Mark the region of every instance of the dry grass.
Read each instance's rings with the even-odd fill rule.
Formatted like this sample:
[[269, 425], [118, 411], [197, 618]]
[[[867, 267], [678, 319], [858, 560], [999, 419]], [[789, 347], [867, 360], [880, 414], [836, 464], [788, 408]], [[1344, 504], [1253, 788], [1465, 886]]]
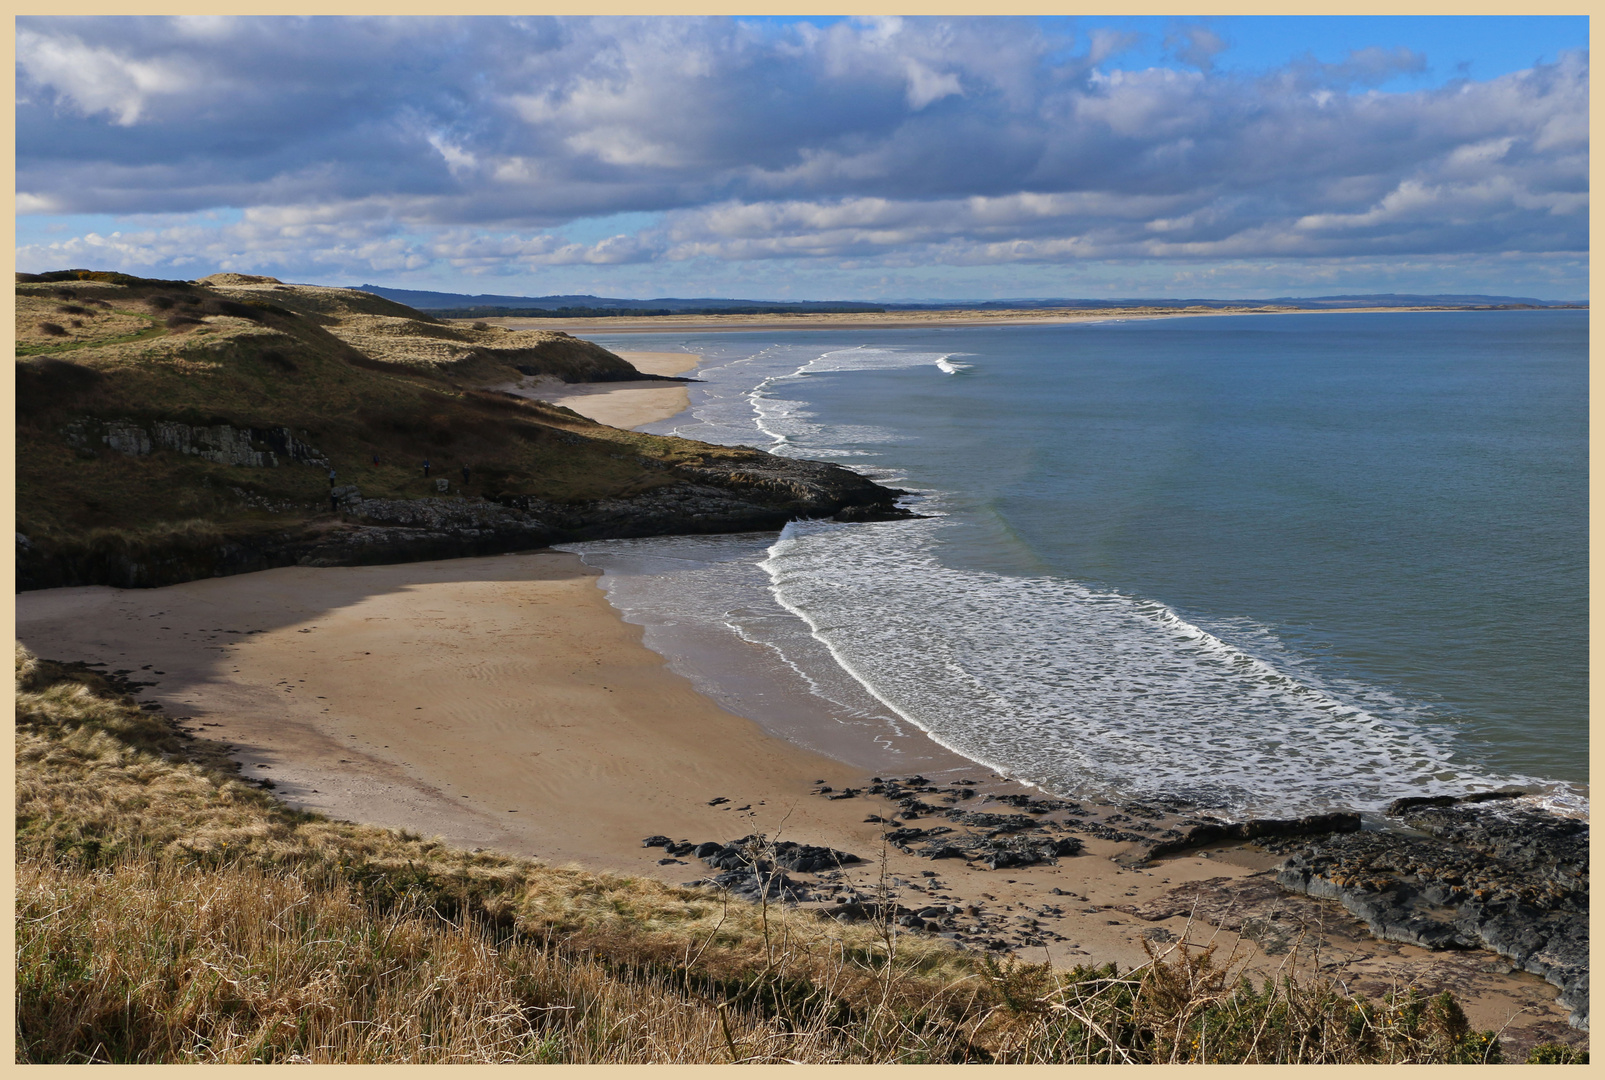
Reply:
[[[31, 327], [71, 296], [72, 306], [109, 314], [85, 320], [130, 318], [138, 332], [131, 337], [108, 322], [101, 337], [20, 341], [17, 380], [18, 531], [73, 559], [84, 551], [83, 536], [96, 529], [152, 532], [192, 518], [272, 530], [291, 529], [328, 514], [326, 469], [284, 462], [277, 469], [228, 466], [167, 450], [131, 458], [102, 445], [94, 430], [75, 444], [66, 434], [74, 424], [129, 420], [146, 427], [157, 420], [263, 428], [288, 427], [332, 462], [343, 484], [356, 484], [366, 496], [409, 499], [437, 494], [418, 466], [426, 456], [442, 475], [469, 464], [475, 477], [464, 493], [471, 497], [531, 496], [563, 502], [633, 495], [675, 481], [669, 465], [745, 452], [606, 428], [563, 410], [472, 391], [469, 368], [483, 368], [501, 383], [521, 377], [513, 364], [545, 365], [555, 371], [606, 361], [628, 367], [603, 350], [561, 335], [469, 331], [340, 305], [407, 311], [399, 305], [348, 291], [235, 286], [224, 291], [90, 281], [24, 284], [16, 290]], [[371, 324], [413, 329], [374, 351], [406, 363], [370, 358], [337, 336]], [[480, 338], [529, 339], [532, 347], [489, 349]], [[440, 345], [451, 370], [426, 362], [423, 345]], [[60, 356], [36, 356], [28, 351], [68, 350]]]
[[803, 1026], [747, 1008], [723, 1008], [715, 995], [691, 992], [671, 974], [623, 976], [606, 959], [574, 952], [553, 940], [498, 932], [483, 920], [443, 918], [420, 899], [382, 913], [346, 880], [310, 881], [303, 875], [241, 863], [211, 870], [130, 856], [89, 874], [38, 861], [20, 868], [18, 886], [23, 945], [19, 954], [18, 1019], [23, 1058], [30, 1061], [209, 1062], [544, 1062], [607, 1063], [830, 1060], [858, 1055], [819, 1012]]
[[16, 351], [19, 356], [71, 351], [85, 346], [134, 340], [154, 334], [151, 318], [121, 305], [115, 307], [87, 306], [71, 303], [63, 304], [55, 292], [41, 290], [29, 293], [18, 290], [15, 317]]
[[745, 904], [705, 891], [448, 848], [408, 833], [347, 824], [288, 809], [236, 775], [223, 747], [190, 737], [95, 673], [32, 658], [17, 647], [18, 873], [18, 1052], [21, 1062], [401, 1062], [1463, 1062], [1499, 1059], [1496, 1039], [1468, 1029], [1451, 997], [1365, 1000], [1312, 977], [1295, 948], [1279, 977], [1254, 987], [1234, 959], [1183, 946], [1125, 974], [1111, 966], [1066, 971], [979, 959], [888, 923], [843, 925], [784, 906]]

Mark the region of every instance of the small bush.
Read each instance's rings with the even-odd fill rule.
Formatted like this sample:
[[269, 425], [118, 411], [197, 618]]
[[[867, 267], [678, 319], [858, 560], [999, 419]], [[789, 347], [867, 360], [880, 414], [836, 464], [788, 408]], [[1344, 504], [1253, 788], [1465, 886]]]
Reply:
[[146, 303], [151, 307], [158, 310], [167, 310], [173, 307], [175, 302], [172, 298], [164, 295], [152, 295], [146, 299]]
[[1589, 1052], [1563, 1044], [1555, 1043], [1546, 1043], [1533, 1047], [1526, 1059], [1525, 1064], [1589, 1064]]
[[52, 322], [40, 322], [37, 327], [40, 332], [50, 336], [69, 336], [68, 331], [58, 323]]
[[488, 323], [482, 321], [478, 321], [472, 324], [472, 329], [478, 331], [482, 331], [490, 329], [490, 327]]
[[58, 313], [74, 315], [84, 315], [91, 314], [90, 309], [74, 304], [61, 304], [55, 309]]
[[186, 314], [174, 314], [167, 318], [165, 324], [170, 329], [177, 329], [187, 326], [201, 324], [202, 320], [194, 316]]
[[249, 305], [228, 300], [217, 300], [214, 307], [218, 313], [234, 317], [243, 318], [255, 321], [262, 321], [265, 313], [261, 310]]

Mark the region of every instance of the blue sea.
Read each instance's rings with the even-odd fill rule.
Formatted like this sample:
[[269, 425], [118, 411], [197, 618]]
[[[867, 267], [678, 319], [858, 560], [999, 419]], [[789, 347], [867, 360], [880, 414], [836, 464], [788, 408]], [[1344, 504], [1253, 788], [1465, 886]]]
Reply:
[[856, 731], [885, 756], [912, 727], [979, 764], [1067, 797], [1178, 797], [1234, 815], [1379, 808], [1398, 796], [1528, 785], [1558, 807], [1587, 809], [1587, 311], [1490, 311], [1197, 317], [1042, 326], [591, 336], [611, 349], [685, 351], [703, 356], [688, 412], [645, 430], [835, 462], [906, 491], [917, 520], [866, 524], [795, 522], [779, 534], [666, 538], [573, 545], [603, 572], [610, 599], [699, 688], [788, 738], [841, 755]]

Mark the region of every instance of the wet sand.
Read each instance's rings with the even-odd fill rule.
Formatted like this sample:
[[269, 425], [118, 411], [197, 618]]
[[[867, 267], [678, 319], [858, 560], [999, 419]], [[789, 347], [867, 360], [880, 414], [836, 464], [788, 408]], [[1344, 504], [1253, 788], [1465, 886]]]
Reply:
[[[1530, 975], [1507, 974], [1489, 953], [1436, 953], [1373, 941], [1337, 906], [1279, 894], [1266, 872], [1275, 859], [1241, 844], [1184, 853], [1143, 869], [1123, 869], [1110, 860], [1123, 846], [1088, 835], [1085, 853], [1049, 865], [994, 871], [955, 859], [927, 861], [888, 845], [870, 815], [890, 819], [898, 808], [866, 794], [838, 800], [815, 794], [821, 782], [839, 793], [870, 781], [855, 767], [780, 740], [694, 691], [607, 603], [592, 570], [568, 553], [542, 552], [378, 567], [288, 568], [148, 590], [89, 587], [20, 594], [17, 636], [41, 657], [102, 663], [150, 685], [145, 694], [192, 731], [232, 744], [247, 776], [272, 778], [285, 802], [335, 817], [409, 829], [464, 847], [482, 847], [681, 883], [709, 873], [694, 857], [660, 864], [664, 851], [640, 844], [648, 835], [727, 842], [755, 832], [855, 853], [868, 861], [845, 870], [845, 883], [872, 892], [883, 872], [909, 908], [935, 902], [985, 911], [998, 939], [1017, 940], [1026, 919], [1037, 920], [1041, 944], [1019, 949], [1027, 961], [1142, 963], [1145, 942], [1162, 950], [1177, 937], [1219, 941], [1224, 956], [1237, 939], [1205, 918], [1190, 922], [1192, 891], [1248, 890], [1238, 907], [1276, 913], [1277, 926], [1322, 938], [1322, 968], [1374, 993], [1404, 983], [1457, 990], [1478, 1026], [1566, 1030], [1551, 987]], [[922, 753], [980, 782], [966, 808], [1008, 812], [989, 797], [1025, 792], [931, 743]], [[1274, 947], [1255, 961], [1262, 972], [1287, 961]]]

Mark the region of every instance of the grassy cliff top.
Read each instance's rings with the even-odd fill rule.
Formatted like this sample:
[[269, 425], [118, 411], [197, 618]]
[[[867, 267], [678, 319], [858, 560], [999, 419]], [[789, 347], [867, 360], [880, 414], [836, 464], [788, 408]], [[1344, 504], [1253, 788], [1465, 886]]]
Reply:
[[[328, 469], [368, 497], [417, 498], [436, 494], [435, 479], [450, 476], [453, 493], [490, 497], [522, 495], [569, 503], [629, 496], [669, 483], [668, 466], [755, 457], [755, 452], [620, 431], [561, 409], [481, 389], [533, 375], [575, 381], [642, 377], [627, 362], [597, 345], [562, 334], [451, 326], [372, 294], [228, 274], [196, 282], [172, 282], [74, 270], [57, 275], [18, 275], [17, 296], [18, 531], [34, 537], [99, 529], [151, 530], [187, 521], [284, 527], [327, 509]], [[118, 431], [138, 428], [149, 439], [159, 424], [210, 429], [213, 444], [229, 428], [258, 451], [272, 452], [260, 435], [280, 432], [276, 467], [251, 468], [207, 458], [197, 450], [118, 451]], [[286, 460], [281, 447], [286, 435], [299, 443], [296, 460]]]

